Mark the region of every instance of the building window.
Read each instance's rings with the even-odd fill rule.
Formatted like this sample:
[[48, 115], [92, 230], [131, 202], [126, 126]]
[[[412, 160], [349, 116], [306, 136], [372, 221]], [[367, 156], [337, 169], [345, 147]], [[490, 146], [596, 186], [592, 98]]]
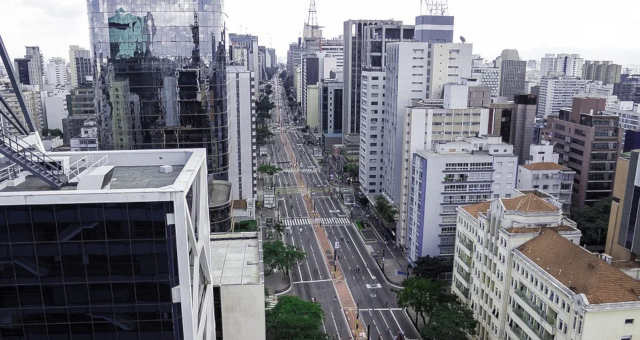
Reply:
[[625, 324], [632, 324], [634, 323], [634, 319], [625, 319]]

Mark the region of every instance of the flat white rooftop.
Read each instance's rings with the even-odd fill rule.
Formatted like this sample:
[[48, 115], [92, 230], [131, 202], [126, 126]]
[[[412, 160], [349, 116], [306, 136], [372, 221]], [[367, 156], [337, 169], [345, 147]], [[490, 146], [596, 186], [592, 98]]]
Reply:
[[211, 234], [210, 238], [213, 284], [214, 286], [237, 285], [259, 285], [264, 283], [264, 278], [262, 256], [261, 252], [262, 242], [258, 232], [244, 232], [240, 233], [215, 233]]

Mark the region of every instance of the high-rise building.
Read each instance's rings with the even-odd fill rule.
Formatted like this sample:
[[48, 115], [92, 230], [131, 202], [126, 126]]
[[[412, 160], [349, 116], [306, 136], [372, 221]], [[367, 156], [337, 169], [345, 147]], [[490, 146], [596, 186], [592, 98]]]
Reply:
[[546, 54], [541, 60], [541, 77], [552, 77], [556, 76], [571, 77], [575, 78], [583, 76], [583, 69], [585, 62], [583, 58], [581, 58], [579, 54]]
[[323, 53], [325, 61], [324, 79], [336, 79], [342, 81], [344, 74], [344, 42], [341, 37], [334, 39], [323, 39], [321, 47], [321, 52]]
[[227, 109], [229, 120], [229, 180], [231, 184], [231, 196], [233, 200], [242, 200], [246, 202], [249, 211], [253, 213], [257, 194], [257, 162], [256, 139], [255, 94], [253, 90], [254, 74], [241, 66], [227, 66]]
[[613, 94], [617, 96], [619, 100], [624, 101], [632, 101], [640, 104], [640, 74], [634, 75], [628, 75], [626, 74], [621, 76], [620, 82], [615, 84]]
[[299, 42], [291, 43], [288, 50], [287, 55], [287, 72], [290, 77], [295, 78], [296, 69], [301, 63], [301, 56], [302, 48]]
[[639, 330], [632, 320], [640, 317], [640, 281], [633, 279], [599, 255], [580, 247], [581, 232], [576, 228], [576, 223], [563, 216], [561, 209], [539, 192], [529, 192], [517, 197], [501, 199], [458, 208], [457, 236], [452, 285], [452, 292], [472, 309], [474, 317], [478, 322], [477, 338], [490, 340], [507, 339], [627, 339]]
[[606, 112], [610, 114], [617, 115], [619, 118], [619, 125], [624, 135], [624, 145], [622, 151], [625, 152], [629, 152], [635, 149], [640, 149], [640, 105], [630, 101], [616, 101], [612, 103], [607, 103]]
[[[639, 165], [640, 153], [637, 149], [631, 152], [622, 154], [617, 161], [612, 202], [605, 249], [606, 254], [611, 255], [615, 261], [627, 262], [633, 263], [640, 253], [640, 219], [638, 219], [638, 213], [640, 198], [640, 167]], [[637, 264], [630, 267], [637, 268]]]
[[472, 72], [471, 68], [472, 62], [472, 44], [464, 43], [429, 43], [429, 54], [427, 58], [429, 59], [429, 76], [427, 84], [427, 88], [428, 98], [433, 99], [443, 98], [445, 84], [452, 83], [457, 83], [472, 77]]
[[384, 129], [385, 90], [386, 75], [385, 71], [363, 70], [362, 74], [360, 98], [361, 98], [360, 146], [359, 159], [359, 181], [361, 189], [365, 194], [373, 196], [381, 193], [383, 182], [383, 171], [384, 155], [383, 151]]
[[[343, 115], [343, 135], [357, 135], [360, 131], [360, 119], [361, 111], [360, 107], [361, 103], [360, 96], [363, 66], [368, 64], [366, 57], [367, 45], [375, 48], [376, 54], [371, 56], [371, 62], [372, 66], [383, 68], [384, 64], [382, 58], [386, 53], [385, 49], [387, 37], [393, 37], [394, 41], [405, 40], [413, 40], [414, 30], [402, 30], [402, 22], [391, 20], [349, 20], [344, 22], [344, 66], [343, 70], [344, 74], [343, 78], [344, 82]], [[369, 30], [370, 38], [368, 37], [366, 28], [370, 26], [376, 26], [379, 25], [389, 25], [397, 27], [393, 30], [390, 30], [388, 34], [382, 34], [382, 28], [379, 30]], [[406, 34], [404, 38], [402, 34]]]
[[585, 92], [587, 85], [589, 81], [576, 78], [558, 77], [543, 77], [540, 82], [538, 94], [538, 107], [537, 112], [539, 116], [546, 117], [557, 114], [562, 109], [570, 107], [572, 103], [573, 97]]
[[66, 97], [66, 105], [68, 112], [68, 116], [62, 120], [63, 130], [63, 137], [64, 145], [69, 146], [72, 138], [80, 137], [81, 131], [87, 120], [97, 121], [97, 117], [95, 109], [95, 90], [93, 86], [72, 88], [70, 92]]
[[488, 87], [490, 90], [490, 96], [495, 97], [499, 96], [500, 92], [500, 68], [491, 66], [476, 66], [472, 68], [472, 72], [471, 77], [478, 80], [482, 85]]
[[412, 159], [407, 209], [407, 231], [408, 260], [413, 263], [423, 256], [440, 257], [452, 257], [454, 252], [456, 229], [456, 210], [458, 206], [481, 202], [500, 197], [511, 197], [515, 185], [517, 170], [517, 157], [513, 153], [513, 146], [502, 143], [500, 137], [490, 137], [478, 138], [474, 137], [461, 141], [436, 145], [433, 150], [422, 150], [412, 154]]
[[67, 68], [66, 61], [62, 58], [51, 58], [46, 66], [46, 78], [47, 84], [56, 87], [62, 87], [68, 84], [67, 74]]
[[69, 63], [71, 79], [70, 78], [71, 87], [76, 88], [86, 86], [92, 84], [93, 72], [91, 56], [90, 51], [75, 45], [71, 45], [69, 48]]
[[445, 13], [439, 13], [440, 15], [420, 15], [416, 17], [415, 26], [415, 39], [416, 41], [432, 43], [453, 43], [454, 21], [454, 16], [443, 15]]
[[29, 71], [30, 58], [14, 58], [14, 67], [16, 74], [17, 81], [22, 84], [27, 85], [33, 84], [31, 78]]
[[517, 95], [525, 94], [526, 61], [520, 60], [517, 50], [503, 50], [500, 59], [500, 72], [501, 76], [500, 85], [500, 96], [511, 98]]
[[320, 98], [320, 121], [324, 145], [325, 150], [331, 150], [332, 145], [341, 143], [342, 132], [343, 86], [343, 82], [336, 80], [323, 80], [320, 85], [321, 89]]
[[620, 82], [622, 70], [622, 66], [618, 64], [614, 64], [610, 61], [586, 61], [583, 70], [582, 74], [582, 78], [588, 80], [601, 81], [605, 84], [615, 84]]
[[582, 208], [586, 204], [591, 205], [600, 200], [610, 197], [612, 192], [617, 159], [622, 137], [619, 127], [619, 116], [604, 113], [606, 99], [602, 98], [575, 97], [572, 110], [561, 110], [558, 117], [551, 117], [547, 122], [552, 131], [552, 138], [551, 142], [555, 144], [555, 149], [560, 155], [560, 163], [576, 171], [572, 208]]
[[503, 125], [501, 128], [501, 135], [503, 139], [514, 146], [514, 151], [518, 158], [520, 164], [524, 164], [525, 160], [530, 156], [530, 144], [537, 144], [539, 138], [536, 123], [536, 108], [537, 98], [532, 95], [521, 95], [515, 97], [513, 109], [510, 116], [507, 114], [502, 116]]
[[261, 80], [260, 63], [260, 57], [258, 41], [258, 37], [256, 36], [245, 34], [239, 34], [229, 33], [229, 45], [230, 63], [234, 65], [244, 65], [248, 71], [253, 72], [256, 79], [254, 86], [254, 91], [257, 95], [259, 92], [259, 84]]
[[44, 71], [44, 59], [42, 55], [38, 46], [26, 46], [26, 53], [25, 57], [29, 59], [29, 77], [31, 81], [30, 85], [38, 85], [40, 90], [43, 90], [45, 72]]
[[[46, 118], [43, 107], [40, 88], [38, 85], [20, 85], [24, 102], [29, 114], [30, 119], [36, 131], [42, 133], [43, 129], [47, 127]], [[22, 126], [27, 126], [22, 110], [15, 93], [8, 79], [0, 80], [0, 93], [11, 110], [17, 115], [17, 119]], [[3, 119], [1, 123], [2, 127], [10, 132], [15, 133], [19, 132], [11, 125], [7, 119]]]
[[151, 2], [88, 0], [88, 6], [92, 52], [98, 72], [95, 76], [97, 114], [100, 127], [100, 144], [102, 149], [155, 149], [178, 148], [207, 148], [208, 169], [213, 178], [224, 180], [228, 179], [228, 122], [226, 110], [226, 55], [222, 4], [221, 0], [188, 0], [177, 2], [170, 0], [159, 0]]
[[48, 157], [64, 164], [83, 164], [87, 166], [82, 174], [67, 172], [71, 180], [62, 190], [55, 190], [37, 177], [23, 173], [14, 178], [3, 178], [0, 193], [0, 249], [4, 250], [0, 267], [3, 317], [0, 332], [2, 338], [27, 339], [115, 339], [214, 339], [219, 310], [215, 309], [208, 221], [206, 153], [204, 149], [164, 150], [50, 153]]

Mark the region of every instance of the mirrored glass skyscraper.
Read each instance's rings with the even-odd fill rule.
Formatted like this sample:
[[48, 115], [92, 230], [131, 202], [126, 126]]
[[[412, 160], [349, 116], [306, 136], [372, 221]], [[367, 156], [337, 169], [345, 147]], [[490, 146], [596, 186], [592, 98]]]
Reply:
[[96, 105], [100, 128], [100, 146], [106, 149], [207, 148], [209, 173], [216, 179], [226, 180], [228, 175], [228, 155], [225, 76], [225, 45], [222, 0], [87, 0], [92, 52], [95, 63]]

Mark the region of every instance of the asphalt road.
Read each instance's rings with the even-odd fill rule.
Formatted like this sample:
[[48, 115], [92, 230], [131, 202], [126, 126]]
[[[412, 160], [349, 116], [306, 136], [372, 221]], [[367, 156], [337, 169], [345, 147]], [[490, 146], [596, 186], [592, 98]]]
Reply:
[[[302, 132], [293, 127], [288, 127], [292, 117], [287, 108], [281, 107], [284, 99], [275, 100], [277, 113], [276, 120], [280, 122], [280, 132], [286, 136], [293, 147], [305, 188], [298, 188], [294, 170], [287, 166], [290, 161], [279, 138], [274, 138], [275, 143], [268, 148], [271, 159], [285, 166], [278, 165], [284, 170], [273, 177], [274, 187], [282, 191], [277, 197], [277, 215], [286, 224], [285, 240], [306, 253], [306, 258], [294, 267], [291, 274], [293, 284], [289, 293], [310, 301], [314, 300], [320, 304], [325, 314], [323, 325], [325, 331], [332, 339], [353, 339], [331, 279], [329, 268], [330, 264], [326, 263], [310, 222], [310, 215], [306, 208], [303, 196], [307, 189], [318, 191], [329, 188], [327, 174], [320, 171], [318, 165], [312, 156], [312, 147], [305, 145]], [[327, 192], [314, 192], [312, 196], [313, 208], [325, 226], [330, 242], [334, 244], [338, 243], [337, 258], [346, 276], [347, 282], [358, 307], [360, 319], [365, 327], [370, 326], [370, 339], [393, 339], [402, 332], [409, 339], [419, 339], [418, 334], [403, 310], [397, 307], [394, 288], [386, 282], [380, 269], [367, 250], [355, 227], [348, 218], [348, 213], [339, 201], [339, 198]], [[277, 97], [283, 91], [280, 84], [275, 86], [274, 93]]]

